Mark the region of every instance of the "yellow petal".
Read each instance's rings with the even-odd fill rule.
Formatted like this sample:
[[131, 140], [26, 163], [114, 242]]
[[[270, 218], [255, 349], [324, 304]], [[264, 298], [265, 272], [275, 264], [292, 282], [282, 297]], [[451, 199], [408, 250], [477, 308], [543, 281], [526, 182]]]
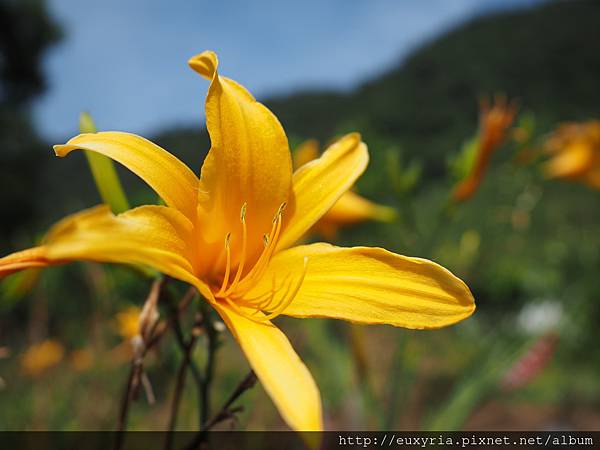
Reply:
[[0, 278], [7, 276], [15, 272], [31, 268], [36, 268], [45, 267], [52, 264], [60, 264], [60, 261], [50, 262], [46, 257], [46, 248], [43, 246], [39, 246], [10, 254], [4, 257], [0, 258]]
[[293, 159], [293, 167], [297, 169], [307, 163], [319, 157], [319, 145], [317, 141], [313, 139], [311, 139], [302, 143], [294, 150], [292, 155]]
[[206, 51], [189, 59], [189, 66], [211, 82], [206, 101], [206, 121], [211, 141], [211, 149], [204, 162], [201, 173], [201, 190], [209, 193], [203, 207], [207, 217], [203, 224], [203, 233], [208, 242], [218, 242], [221, 248], [226, 233], [232, 233], [231, 242], [233, 247], [239, 246], [241, 240], [240, 213], [242, 206], [247, 203], [246, 220], [248, 228], [248, 257], [257, 256], [263, 245], [263, 235], [271, 230], [271, 222], [282, 203], [286, 201], [289, 195], [292, 175], [291, 158], [286, 135], [277, 118], [264, 106], [256, 101], [248, 91], [234, 81], [219, 75], [217, 71], [218, 61], [215, 53]]
[[293, 429], [299, 431], [322, 431], [322, 409], [319, 391], [310, 373], [293, 349], [285, 335], [270, 322], [259, 323], [243, 317], [227, 307], [216, 305], [217, 310], [239, 343], [254, 371], [286, 422]]
[[304, 258], [308, 258], [307, 271], [298, 294], [283, 314], [298, 317], [328, 317], [368, 324], [387, 324], [414, 329], [427, 329], [447, 326], [469, 317], [475, 309], [474, 298], [465, 283], [441, 266], [427, 260], [402, 256], [383, 249], [366, 247], [342, 248], [320, 243], [292, 248], [275, 255], [270, 264], [267, 272], [258, 284], [247, 296], [252, 297], [269, 291], [274, 283], [281, 283], [288, 275], [303, 272]]
[[74, 150], [82, 149], [102, 154], [122, 164], [141, 178], [153, 188], [166, 204], [177, 209], [191, 220], [195, 221], [198, 199], [198, 178], [186, 165], [170, 153], [153, 143], [137, 135], [121, 132], [99, 132], [101, 133], [82, 134], [71, 139], [64, 145], [58, 145], [54, 146], [55, 153], [62, 158]]
[[392, 208], [376, 204], [361, 196], [351, 191], [346, 191], [334, 205], [313, 227], [313, 231], [320, 234], [328, 240], [334, 240], [339, 228], [370, 220], [374, 220], [384, 222], [392, 221], [396, 216], [396, 211]]
[[[70, 216], [57, 223], [49, 232], [44, 241], [43, 246], [0, 259], [0, 273], [21, 269], [78, 260], [146, 265], [154, 268], [161, 272], [196, 286], [205, 295], [210, 298], [210, 291], [195, 275], [193, 228], [190, 221], [175, 209], [161, 206], [143, 206], [115, 216], [105, 204]], [[19, 258], [23, 260], [22, 265], [17, 267]]]
[[354, 183], [359, 176], [363, 173], [368, 163], [368, 153], [366, 145], [360, 139], [360, 135], [354, 133], [344, 137], [329, 147], [320, 158], [302, 166], [294, 173], [292, 186], [293, 194], [284, 215], [284, 228], [277, 248], [282, 249], [290, 246], [301, 237], [321, 218]]
[[351, 191], [348, 191], [340, 197], [340, 198], [327, 213], [323, 216], [321, 220], [341, 225], [348, 225], [368, 220], [376, 220], [385, 222], [393, 220], [396, 214], [395, 209], [376, 204], [361, 196]]

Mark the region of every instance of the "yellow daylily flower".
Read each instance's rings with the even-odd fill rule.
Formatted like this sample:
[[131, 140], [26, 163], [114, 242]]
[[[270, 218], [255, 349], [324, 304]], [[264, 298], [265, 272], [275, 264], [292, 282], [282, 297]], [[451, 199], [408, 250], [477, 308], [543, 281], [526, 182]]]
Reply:
[[[340, 228], [353, 225], [364, 221], [373, 220], [384, 222], [392, 221], [396, 216], [396, 211], [390, 207], [379, 205], [349, 190], [344, 193], [338, 200], [313, 226], [311, 230], [319, 234], [329, 240], [334, 240]], [[311, 139], [304, 142], [297, 147], [293, 152], [293, 166], [295, 170], [308, 163], [318, 158], [320, 153], [319, 145], [316, 140]]]
[[115, 215], [104, 205], [65, 218], [51, 229], [41, 246], [0, 258], [0, 274], [75, 260], [143, 264], [195, 286], [223, 319], [239, 343], [250, 364], [286, 422], [294, 430], [322, 430], [321, 396], [313, 379], [285, 336], [271, 321], [280, 314], [296, 317], [329, 317], [370, 324], [388, 324], [416, 329], [436, 328], [451, 325], [470, 316], [476, 307], [469, 288], [448, 270], [428, 260], [401, 256], [379, 248], [342, 248], [322, 243], [292, 247], [337, 201], [365, 170], [368, 160], [367, 148], [358, 134], [350, 134], [335, 142], [317, 159], [292, 172], [292, 162], [286, 136], [277, 118], [242, 86], [217, 73], [217, 55], [209, 51], [190, 58], [189, 66], [210, 81], [206, 104], [206, 122], [212, 145], [203, 165], [200, 177], [167, 151], [141, 137], [119, 131], [78, 135], [63, 145], [54, 146], [56, 154], [62, 157], [78, 149], [98, 152], [120, 162], [146, 181], [162, 198], [166, 206], [143, 206]]
[[476, 152], [474, 161], [469, 173], [465, 179], [458, 183], [453, 192], [453, 197], [455, 201], [460, 202], [469, 199], [477, 190], [482, 182], [493, 153], [502, 145], [506, 138], [508, 129], [512, 124], [517, 112], [517, 108], [516, 103], [507, 101], [506, 97], [499, 95], [493, 98], [494, 103], [491, 108], [486, 98], [482, 99], [480, 106], [479, 123], [480, 121]]
[[592, 188], [600, 189], [600, 120], [590, 120], [585, 122], [575, 123], [577, 122], [566, 123], [560, 126], [549, 136], [544, 145], [545, 151], [552, 156], [544, 165], [543, 170], [547, 177], [568, 179], [581, 182]]
[[47, 339], [40, 343], [30, 346], [23, 354], [21, 358], [21, 370], [27, 375], [34, 377], [40, 376], [49, 369], [58, 365], [63, 358], [65, 351], [63, 345], [59, 342], [53, 339]]

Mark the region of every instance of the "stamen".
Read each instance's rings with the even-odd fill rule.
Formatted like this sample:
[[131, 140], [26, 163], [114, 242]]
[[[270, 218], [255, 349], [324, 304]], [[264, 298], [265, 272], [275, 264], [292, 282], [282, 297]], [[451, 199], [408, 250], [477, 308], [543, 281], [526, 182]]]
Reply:
[[[265, 317], [266, 320], [270, 320], [278, 316], [283, 313], [292, 302], [298, 293], [302, 285], [307, 271], [308, 257], [304, 257], [304, 265], [302, 274], [299, 280], [291, 294], [286, 301], [282, 301], [280, 305], [277, 309], [266, 316]], [[287, 296], [287, 290], [286, 293]]]
[[[272, 281], [272, 285], [269, 297], [268, 297], [257, 305], [257, 308], [261, 310], [265, 310], [269, 305], [273, 303], [273, 300], [278, 291], [276, 287], [277, 283], [276, 281], [276, 277], [274, 276]], [[284, 280], [282, 284], [283, 286], [289, 277]]]
[[231, 256], [230, 243], [231, 233], [228, 233], [225, 238], [226, 256], [226, 268], [225, 273], [221, 287], [219, 291], [215, 296], [222, 296], [224, 293], [228, 283], [230, 274], [231, 262]]
[[[272, 287], [270, 291], [264, 293], [254, 297], [244, 297], [241, 301], [259, 309], [263, 309], [263, 307], [271, 303], [271, 299], [275, 296], [276, 292], [276, 286], [275, 279], [273, 279]], [[237, 299], [233, 295], [232, 298]]]
[[[289, 292], [292, 285], [291, 274], [288, 274], [282, 283], [280, 288], [276, 290], [276, 281], [274, 276], [273, 280], [272, 295], [270, 299], [261, 303], [258, 307], [261, 310], [273, 311], [277, 309], [281, 306], [285, 300]], [[274, 301], [276, 294], [283, 292], [282, 298], [278, 301]], [[285, 290], [283, 286], [287, 286]]]
[[285, 202], [280, 205], [277, 213], [274, 217], [271, 232], [266, 236], [272, 236], [267, 245], [262, 252], [254, 266], [241, 282], [240, 291], [244, 291], [248, 289], [257, 278], [260, 278], [264, 272], [271, 257], [275, 249], [282, 226], [282, 214], [286, 206]]
[[[234, 301], [230, 298], [226, 297], [224, 299], [229, 306], [238, 314], [248, 319], [258, 323], [263, 323], [271, 320], [282, 314], [292, 302], [297, 295], [303, 283], [307, 271], [308, 257], [304, 257], [304, 265], [302, 274], [290, 294], [290, 290], [292, 284], [290, 281], [281, 300], [277, 302], [276, 309], [269, 313], [262, 316], [257, 316], [263, 308], [257, 308], [254, 305], [248, 305], [249, 308], [256, 308], [252, 313], [245, 310], [240, 307], [239, 303]], [[268, 294], [268, 298], [274, 295], [274, 291], [262, 295], [261, 298]], [[247, 303], [248, 299], [242, 299], [241, 303]]]
[[239, 282], [244, 269], [245, 262], [247, 250], [247, 228], [245, 219], [246, 215], [247, 203], [244, 203], [241, 209], [242, 236], [242, 251], [236, 274], [232, 283], [229, 287], [224, 294], [226, 296], [230, 295], [234, 291], [237, 286]]
[[253, 306], [259, 309], [262, 309], [261, 305], [268, 304], [269, 304], [271, 300], [270, 300], [274, 295], [274, 291], [270, 291], [255, 297], [251, 298], [245, 298], [244, 297], [243, 302]]
[[229, 306], [236, 312], [240, 315], [246, 318], [254, 321], [259, 322], [264, 321], [259, 317], [255, 317], [259, 312], [259, 310], [256, 310], [251, 313], [248, 312], [243, 310], [237, 303], [226, 297], [224, 299]]
[[283, 213], [283, 212], [287, 206], [287, 202], [283, 202], [280, 206], [278, 211], [274, 219], [273, 219], [274, 221], [281, 217]]
[[215, 296], [221, 299], [237, 313], [250, 320], [260, 323], [268, 321], [278, 316], [287, 309], [300, 290], [306, 274], [308, 257], [304, 259], [304, 265], [301, 276], [295, 282], [290, 274], [285, 278], [278, 289], [275, 277], [270, 291], [251, 298], [244, 298], [244, 294], [248, 292], [259, 278], [263, 275], [275, 250], [282, 228], [282, 216], [286, 206], [285, 202], [280, 205], [273, 218], [271, 231], [263, 236], [264, 248], [256, 262], [247, 274], [242, 279], [247, 257], [247, 226], [246, 222], [247, 204], [243, 205], [240, 212], [240, 218], [242, 226], [242, 235], [241, 252], [235, 276], [230, 285], [232, 260], [230, 240], [231, 234], [227, 235], [225, 240], [226, 268], [220, 289]]

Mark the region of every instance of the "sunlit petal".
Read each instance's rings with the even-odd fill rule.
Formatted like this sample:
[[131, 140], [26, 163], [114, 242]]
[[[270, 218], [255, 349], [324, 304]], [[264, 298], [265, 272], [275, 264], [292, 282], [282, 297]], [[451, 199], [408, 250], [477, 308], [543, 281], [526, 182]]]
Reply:
[[121, 132], [101, 132], [97, 133], [85, 134], [74, 137], [64, 145], [55, 145], [54, 149], [57, 155], [62, 157], [68, 155], [72, 150], [83, 149], [102, 154], [122, 164], [141, 178], [153, 188], [166, 204], [177, 209], [191, 220], [195, 220], [198, 200], [198, 178], [186, 165], [170, 153], [153, 143], [137, 135]]
[[314, 230], [331, 239], [335, 237], [338, 228], [370, 220], [386, 222], [392, 221], [396, 216], [396, 211], [392, 208], [377, 204], [351, 191], [346, 191], [333, 206], [314, 226]]
[[387, 324], [414, 329], [437, 328], [453, 324], [470, 316], [475, 308], [473, 297], [467, 286], [446, 269], [428, 260], [401, 256], [382, 249], [364, 247], [342, 248], [320, 243], [292, 248], [275, 255], [265, 276], [249, 295], [258, 295], [269, 290], [274, 283], [285, 278], [287, 274], [301, 272], [308, 257], [307, 269], [302, 285], [294, 299], [283, 314], [298, 317], [328, 317], [369, 324]]
[[161, 272], [194, 285], [205, 295], [210, 296], [208, 289], [195, 275], [192, 245], [193, 239], [191, 222], [179, 212], [171, 208], [159, 206], [143, 206], [115, 216], [105, 204], [70, 216], [57, 223], [49, 232], [42, 246], [22, 252], [10, 255], [0, 260], [0, 274], [4, 275], [22, 269], [79, 260], [147, 265]]
[[286, 201], [289, 195], [292, 175], [291, 158], [286, 135], [277, 118], [264, 106], [256, 101], [248, 91], [234, 81], [217, 74], [218, 59], [213, 52], [204, 52], [190, 59], [189, 66], [211, 82], [206, 101], [206, 121], [211, 141], [211, 149], [202, 167], [200, 189], [208, 193], [207, 202], [203, 205], [208, 218], [203, 224], [202, 230], [206, 240], [222, 242], [226, 233], [231, 233], [231, 243], [233, 247], [240, 246], [240, 209], [247, 203], [246, 216], [248, 228], [248, 259], [256, 257], [262, 248], [264, 235], [271, 227], [271, 223], [281, 204]]
[[355, 182], [364, 171], [368, 163], [368, 153], [366, 145], [362, 142], [359, 134], [349, 134], [332, 145], [323, 153], [321, 157], [300, 167], [294, 174], [292, 187], [293, 193], [284, 217], [284, 228], [277, 248], [282, 249], [290, 246], [301, 237], [318, 221]]
[[584, 142], [576, 142], [566, 147], [560, 152], [556, 154], [548, 161], [544, 164], [544, 171], [547, 177], [555, 178], [573, 178], [584, 174], [591, 165], [594, 157], [594, 150], [591, 146]]
[[263, 386], [274, 402], [283, 418], [292, 429], [300, 431], [322, 431], [322, 416], [320, 395], [317, 387], [310, 373], [293, 349], [285, 335], [270, 322], [257, 322], [244, 317], [226, 307], [216, 306], [217, 310], [236, 338]]

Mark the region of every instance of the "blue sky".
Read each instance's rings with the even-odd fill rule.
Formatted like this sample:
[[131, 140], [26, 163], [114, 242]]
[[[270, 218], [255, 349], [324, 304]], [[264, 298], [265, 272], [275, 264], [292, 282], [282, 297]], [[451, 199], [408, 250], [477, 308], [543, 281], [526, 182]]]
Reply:
[[59, 141], [76, 133], [77, 117], [81, 110], [91, 111], [100, 129], [123, 130], [150, 136], [172, 126], [202, 124], [204, 99], [207, 83], [188, 68], [186, 62], [189, 57], [206, 49], [213, 49], [219, 54], [222, 73], [242, 83], [259, 98], [312, 87], [349, 89], [394, 65], [417, 46], [475, 15], [502, 8], [535, 4], [537, 0], [239, 0], [207, 1], [203, 0], [48, 0], [50, 12], [65, 31], [65, 40], [47, 53], [44, 63], [50, 90], [34, 104], [34, 115], [38, 128], [44, 137]]

